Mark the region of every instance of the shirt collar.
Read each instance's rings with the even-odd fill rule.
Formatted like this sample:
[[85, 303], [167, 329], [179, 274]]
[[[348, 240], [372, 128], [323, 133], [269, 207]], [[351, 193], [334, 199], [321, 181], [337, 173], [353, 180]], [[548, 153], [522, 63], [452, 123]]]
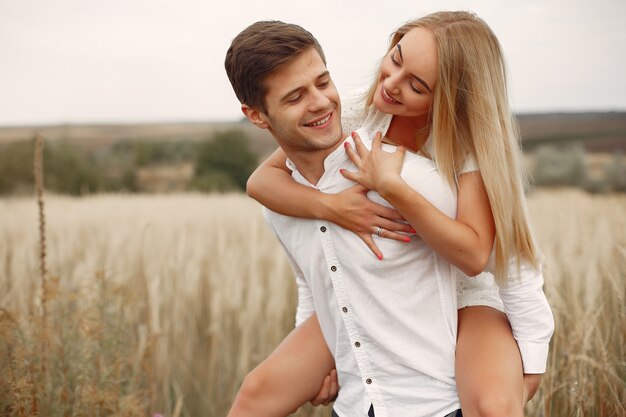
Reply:
[[[347, 138], [343, 139], [338, 147], [325, 158], [324, 163], [324, 172], [318, 183], [319, 186], [326, 177], [335, 173], [337, 169], [349, 159], [344, 147], [346, 142], [354, 145], [352, 137], [348, 136]], [[299, 172], [294, 162], [287, 158], [286, 165], [299, 180], [298, 182], [303, 182], [308, 185], [311, 185]]]

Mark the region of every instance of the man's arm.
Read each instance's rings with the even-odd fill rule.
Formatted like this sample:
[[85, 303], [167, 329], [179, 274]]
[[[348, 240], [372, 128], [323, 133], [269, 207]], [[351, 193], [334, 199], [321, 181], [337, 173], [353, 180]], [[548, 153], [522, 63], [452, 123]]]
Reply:
[[541, 267], [535, 268], [524, 261], [518, 266], [516, 261], [513, 257], [509, 262], [509, 276], [506, 283], [500, 287], [499, 291], [515, 338], [518, 344], [522, 358], [524, 374], [542, 374], [546, 371], [549, 342], [554, 331], [554, 318], [550, 307], [543, 291], [543, 285], [544, 281]]
[[[263, 209], [269, 226], [283, 247], [296, 277], [298, 292], [298, 303], [296, 313], [296, 325], [297, 327], [308, 321], [315, 313], [314, 300], [309, 286], [304, 274], [295, 261], [273, 227], [268, 217], [270, 211]], [[313, 406], [323, 405], [327, 405], [336, 399], [339, 389], [338, 377], [336, 369], [332, 369], [332, 371], [325, 377], [317, 395], [309, 401]], [[322, 329], [319, 329], [320, 334]]]
[[[315, 308], [312, 293], [303, 273], [285, 247], [285, 251], [295, 273], [298, 290], [298, 304], [296, 314], [296, 327], [305, 326], [315, 314]], [[327, 405], [334, 400], [337, 396], [339, 388], [337, 372], [334, 368], [334, 359], [332, 359], [333, 364], [333, 368], [330, 372], [324, 379], [315, 397], [308, 401], [314, 406], [323, 405]], [[321, 330], [318, 322], [316, 331], [321, 334]], [[306, 357], [305, 361], [313, 361], [313, 358]], [[306, 375], [308, 378], [315, 379], [312, 375]], [[325, 348], [327, 344], [323, 341]], [[300, 374], [298, 371], [293, 374]], [[317, 319], [315, 315], [315, 323]], [[310, 323], [306, 325], [310, 327]]]
[[313, 297], [310, 287], [303, 272], [280, 237], [273, 225], [271, 217], [278, 214], [273, 213], [268, 209], [263, 207], [263, 213], [268, 226], [283, 248], [289, 262], [295, 275], [298, 293], [298, 303], [296, 311], [295, 323], [296, 327], [300, 325], [315, 313], [315, 309]]
[[334, 366], [334, 360], [323, 337], [315, 311], [312, 294], [305, 275], [282, 241], [273, 224], [272, 218], [274, 214], [265, 208], [263, 211], [268, 225], [283, 247], [296, 276], [299, 297], [296, 318], [297, 327], [285, 338], [272, 354], [246, 376], [227, 417], [285, 417], [294, 412], [307, 401], [325, 401], [333, 389], [331, 377]]

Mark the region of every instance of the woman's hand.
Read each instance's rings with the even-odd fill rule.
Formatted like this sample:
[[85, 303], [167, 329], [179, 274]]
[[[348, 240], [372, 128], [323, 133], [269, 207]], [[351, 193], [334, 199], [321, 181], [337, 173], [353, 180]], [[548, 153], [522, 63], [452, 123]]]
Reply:
[[368, 189], [359, 184], [335, 194], [326, 194], [328, 212], [329, 216], [328, 220], [340, 226], [357, 234], [377, 257], [382, 260], [383, 255], [376, 245], [372, 235], [376, 234], [381, 237], [406, 242], [411, 241], [407, 235], [397, 232], [415, 233], [412, 227], [404, 222], [403, 218], [397, 210], [381, 205], [370, 200], [367, 196]]
[[372, 143], [371, 151], [367, 150], [357, 133], [353, 131], [352, 136], [355, 142], [356, 152], [346, 141], [345, 148], [347, 153], [352, 162], [357, 166], [359, 172], [352, 172], [345, 170], [340, 170], [343, 176], [364, 186], [365, 188], [379, 192], [387, 187], [394, 181], [402, 181], [400, 174], [406, 150], [400, 146], [393, 152], [387, 152], [382, 149], [382, 136], [380, 132], [377, 132]]

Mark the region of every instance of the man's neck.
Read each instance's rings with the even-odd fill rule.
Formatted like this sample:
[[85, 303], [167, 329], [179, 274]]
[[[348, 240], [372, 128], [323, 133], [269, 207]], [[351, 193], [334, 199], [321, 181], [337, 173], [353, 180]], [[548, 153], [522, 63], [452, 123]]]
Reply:
[[299, 173], [312, 185], [316, 185], [323, 175], [325, 170], [324, 163], [325, 159], [343, 143], [345, 138], [342, 135], [342, 140], [339, 140], [332, 148], [315, 151], [286, 151], [288, 158], [294, 163], [297, 168]]

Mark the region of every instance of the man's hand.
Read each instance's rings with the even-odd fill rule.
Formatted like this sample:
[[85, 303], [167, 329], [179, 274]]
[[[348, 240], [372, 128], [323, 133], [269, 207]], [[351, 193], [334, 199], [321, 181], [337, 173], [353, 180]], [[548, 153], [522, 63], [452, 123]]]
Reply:
[[541, 379], [542, 375], [540, 374], [524, 374], [524, 405], [530, 400], [532, 399], [536, 392], [540, 384]]
[[325, 377], [324, 381], [317, 396], [310, 401], [313, 406], [326, 405], [330, 404], [337, 396], [339, 388], [337, 374], [337, 372], [334, 368], [329, 375]]

